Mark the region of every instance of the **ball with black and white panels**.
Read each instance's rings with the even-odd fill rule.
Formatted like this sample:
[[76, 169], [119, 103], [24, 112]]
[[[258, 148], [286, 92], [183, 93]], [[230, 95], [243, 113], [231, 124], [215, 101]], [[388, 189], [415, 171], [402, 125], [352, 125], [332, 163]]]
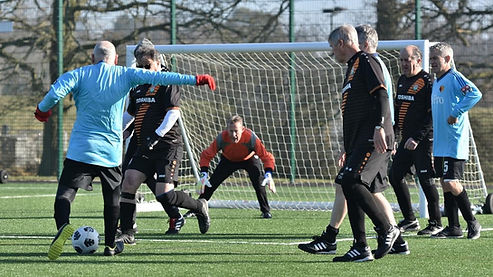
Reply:
[[99, 245], [99, 234], [93, 227], [87, 226], [82, 226], [75, 231], [72, 236], [72, 245], [76, 252], [80, 254], [93, 254], [98, 249]]

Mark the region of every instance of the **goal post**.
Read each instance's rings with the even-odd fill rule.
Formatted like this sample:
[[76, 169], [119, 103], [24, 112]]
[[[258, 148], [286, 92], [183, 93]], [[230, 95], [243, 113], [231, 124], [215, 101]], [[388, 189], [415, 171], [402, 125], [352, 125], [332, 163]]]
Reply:
[[[342, 119], [340, 111], [340, 87], [344, 78], [346, 66], [338, 63], [332, 58], [329, 43], [319, 42], [220, 44], [166, 45], [155, 45], [156, 49], [162, 54], [164, 62], [173, 65], [174, 71], [185, 74], [210, 74], [216, 79], [217, 89], [213, 92], [199, 87], [187, 86], [180, 87], [181, 95], [182, 128], [187, 150], [180, 168], [180, 189], [188, 190], [195, 195], [195, 183], [198, 177], [196, 173], [199, 155], [227, 125], [227, 121], [234, 113], [244, 116], [246, 126], [254, 131], [276, 159], [276, 168], [273, 174], [277, 189], [277, 194], [268, 193], [269, 204], [274, 209], [330, 210], [334, 199], [334, 180], [338, 171], [337, 160], [342, 147]], [[258, 208], [255, 192], [245, 172], [237, 171], [219, 186], [210, 201], [210, 207], [249, 208]], [[400, 40], [396, 41], [379, 41], [378, 53], [388, 68], [395, 83], [400, 75], [399, 62], [399, 50], [410, 44], [418, 46], [423, 54], [423, 68], [428, 68], [429, 47], [430, 42], [426, 40]], [[466, 166], [464, 184], [473, 204], [480, 205], [484, 202], [486, 189], [473, 139], [471, 139], [471, 156]], [[420, 196], [419, 189], [410, 176], [409, 182], [414, 208], [424, 207], [424, 197]], [[141, 191], [146, 205], [155, 200], [143, 184]], [[394, 208], [399, 208], [393, 191], [390, 187], [385, 193]], [[128, 45], [127, 49], [126, 64], [132, 66], [134, 45]], [[209, 166], [212, 173], [219, 160], [218, 154]], [[440, 191], [440, 184], [435, 182]]]

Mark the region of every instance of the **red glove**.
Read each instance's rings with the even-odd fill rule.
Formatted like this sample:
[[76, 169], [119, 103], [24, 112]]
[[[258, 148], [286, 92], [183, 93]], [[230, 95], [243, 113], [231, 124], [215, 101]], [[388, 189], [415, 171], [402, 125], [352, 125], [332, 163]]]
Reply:
[[196, 75], [196, 85], [198, 86], [207, 84], [211, 90], [215, 90], [216, 87], [214, 78], [211, 76], [207, 74], [203, 74], [205, 75]]
[[34, 114], [36, 119], [40, 121], [41, 122], [47, 122], [49, 117], [51, 116], [52, 112], [51, 110], [46, 111], [48, 112], [43, 112], [40, 110], [39, 109], [38, 105]]

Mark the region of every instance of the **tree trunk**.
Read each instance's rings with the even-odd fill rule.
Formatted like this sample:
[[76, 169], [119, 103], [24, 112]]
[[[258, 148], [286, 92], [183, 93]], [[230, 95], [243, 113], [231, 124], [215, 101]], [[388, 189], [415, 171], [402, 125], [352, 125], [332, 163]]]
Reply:
[[[52, 108], [53, 114], [49, 120], [49, 121], [44, 124], [43, 133], [43, 148], [40, 166], [38, 171], [38, 175], [43, 176], [53, 176], [57, 174], [58, 154], [58, 143], [57, 134], [58, 130], [57, 121], [56, 106]], [[58, 51], [57, 36], [54, 36], [51, 42], [49, 61], [49, 74], [51, 83], [55, 82], [59, 75], [58, 68]], [[57, 22], [59, 14], [57, 1], [53, 1], [52, 9], [53, 8], [52, 26], [56, 35], [58, 33]], [[63, 103], [62, 99], [59, 103]]]
[[397, 38], [402, 30], [399, 30], [399, 23], [402, 18], [401, 11], [399, 11], [398, 6], [397, 0], [378, 0], [377, 5], [377, 20], [376, 29], [380, 40], [386, 40], [393, 39]]

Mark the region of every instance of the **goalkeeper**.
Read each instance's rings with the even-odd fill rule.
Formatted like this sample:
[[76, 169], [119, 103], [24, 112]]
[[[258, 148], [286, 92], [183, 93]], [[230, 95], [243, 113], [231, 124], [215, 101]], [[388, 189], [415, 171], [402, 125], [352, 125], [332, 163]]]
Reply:
[[[235, 115], [230, 118], [227, 130], [222, 131], [211, 144], [208, 148], [203, 151], [200, 156], [201, 178], [199, 182], [202, 186], [202, 190], [199, 199], [204, 199], [209, 200], [212, 196], [214, 192], [223, 181], [236, 171], [240, 169], [246, 170], [248, 174], [256, 193], [261, 212], [261, 217], [268, 219], [272, 217], [265, 188], [266, 183], [272, 191], [275, 192], [274, 182], [272, 178], [275, 162], [273, 155], [265, 149], [265, 147], [261, 141], [252, 130], [245, 128], [242, 116]], [[220, 161], [208, 181], [208, 172], [210, 162], [219, 151], [222, 151], [221, 157]], [[263, 161], [265, 174], [262, 176], [262, 168], [259, 159]]]
[[[208, 205], [205, 199], [194, 200], [189, 194], [182, 191], [175, 191], [175, 184], [178, 180], [179, 168], [183, 153], [183, 147], [182, 136], [177, 121], [180, 115], [180, 92], [177, 86], [154, 86], [150, 84], [145, 84], [137, 87], [130, 92], [129, 106], [123, 117], [123, 124], [125, 128], [134, 121], [134, 133], [137, 149], [130, 161], [126, 170], [123, 182], [120, 203], [120, 220], [122, 233], [117, 239], [127, 244], [135, 244], [135, 236], [133, 228], [133, 217], [136, 207], [136, 191], [145, 180], [157, 175], [155, 190], [156, 199], [161, 203], [171, 219], [171, 223], [178, 223], [181, 227], [184, 223], [184, 219], [176, 207], [182, 207], [196, 211], [198, 219], [200, 232], [204, 234], [208, 231], [210, 223], [208, 212]], [[139, 55], [136, 55], [138, 65], [152, 71], [163, 71], [159, 59], [159, 54], [149, 41], [139, 46]]]

